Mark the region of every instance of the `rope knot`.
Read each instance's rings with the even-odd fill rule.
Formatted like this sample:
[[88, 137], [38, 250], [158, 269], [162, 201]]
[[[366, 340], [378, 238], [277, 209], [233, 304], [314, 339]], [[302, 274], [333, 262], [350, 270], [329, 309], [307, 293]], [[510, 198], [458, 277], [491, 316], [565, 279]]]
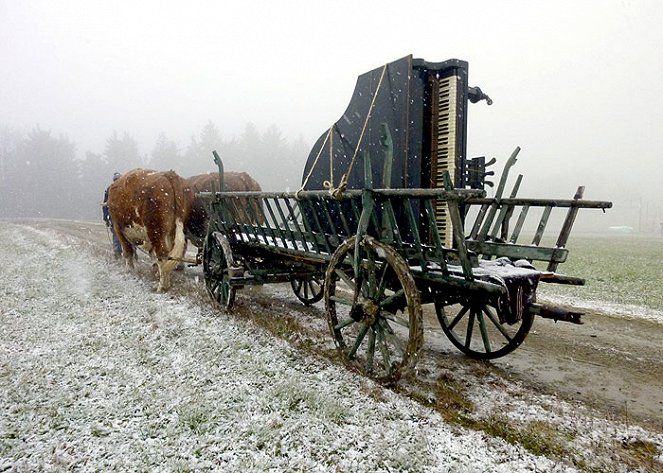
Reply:
[[324, 189], [328, 190], [331, 197], [339, 201], [343, 193], [347, 188], [347, 176], [348, 175], [344, 174], [341, 179], [339, 183], [338, 187], [334, 187], [332, 182], [325, 180], [323, 184]]

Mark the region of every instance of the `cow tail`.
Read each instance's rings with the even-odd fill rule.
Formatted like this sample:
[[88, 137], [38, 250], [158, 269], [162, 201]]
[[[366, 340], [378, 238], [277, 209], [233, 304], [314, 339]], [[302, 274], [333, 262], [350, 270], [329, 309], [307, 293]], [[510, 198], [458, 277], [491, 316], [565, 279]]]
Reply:
[[[179, 259], [183, 258], [186, 250], [186, 240], [184, 230], [184, 222], [180, 214], [186, 216], [190, 211], [189, 199], [187, 199], [187, 183], [180, 179], [173, 171], [166, 173], [170, 183], [174, 197], [175, 229], [175, 237], [169, 257]], [[178, 195], [182, 196], [182, 202], [179, 202]], [[181, 185], [181, 193], [176, 192]], [[187, 204], [189, 208], [187, 209]]]

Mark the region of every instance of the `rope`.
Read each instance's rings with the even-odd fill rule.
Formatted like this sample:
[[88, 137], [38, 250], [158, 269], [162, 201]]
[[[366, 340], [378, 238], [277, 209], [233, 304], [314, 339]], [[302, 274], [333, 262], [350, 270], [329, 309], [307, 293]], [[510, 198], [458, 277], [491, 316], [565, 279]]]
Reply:
[[[333, 198], [338, 199], [343, 192], [347, 189], [348, 181], [348, 176], [350, 175], [362, 142], [379, 92], [388, 66], [385, 64], [382, 69], [379, 81], [376, 89], [374, 93], [356, 146], [350, 163], [347, 170], [342, 176], [340, 181], [338, 187], [334, 187], [333, 166], [333, 148], [330, 141], [330, 179], [323, 182], [323, 187], [327, 190]], [[332, 133], [336, 124], [334, 124], [329, 130], [312, 166], [300, 189], [294, 193], [299, 200], [301, 191], [303, 191], [320, 157], [326, 143], [328, 139], [332, 138]]]
[[310, 177], [311, 177], [312, 173], [315, 168], [323, 150], [325, 145], [330, 137], [336, 124], [333, 124], [330, 128], [325, 138], [315, 159], [313, 164], [310, 169], [308, 174], [305, 179], [300, 189], [295, 192], [296, 199], [300, 199], [300, 194], [304, 189], [308, 182]]
[[374, 105], [378, 94], [381, 87], [384, 76], [387, 69], [386, 63], [383, 67], [377, 88], [374, 94], [363, 126], [357, 146], [355, 148], [353, 156], [350, 164], [347, 171], [343, 176], [350, 175], [350, 174], [356, 158], [366, 130], [369, 121], [371, 117]]
[[339, 199], [341, 195], [347, 188], [347, 174], [343, 174], [339, 183], [338, 187], [334, 188], [332, 181], [326, 180], [323, 183], [323, 187], [328, 190], [331, 196], [335, 199]]

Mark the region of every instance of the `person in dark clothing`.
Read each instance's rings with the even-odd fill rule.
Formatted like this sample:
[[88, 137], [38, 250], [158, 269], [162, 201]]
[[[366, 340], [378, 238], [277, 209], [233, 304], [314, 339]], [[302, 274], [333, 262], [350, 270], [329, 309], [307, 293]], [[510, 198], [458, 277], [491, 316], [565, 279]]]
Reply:
[[[119, 258], [122, 254], [122, 250], [120, 242], [114, 230], [112, 223], [111, 217], [107, 205], [109, 187], [106, 188], [104, 195], [104, 199], [102, 209], [103, 219], [112, 236], [112, 241], [114, 254], [115, 258]], [[116, 172], [113, 176], [113, 181], [115, 181], [122, 175]]]

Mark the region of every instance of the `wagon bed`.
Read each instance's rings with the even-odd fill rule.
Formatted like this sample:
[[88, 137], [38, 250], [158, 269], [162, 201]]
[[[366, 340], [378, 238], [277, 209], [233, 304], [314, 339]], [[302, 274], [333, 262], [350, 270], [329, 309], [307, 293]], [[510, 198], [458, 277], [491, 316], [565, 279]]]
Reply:
[[[290, 282], [298, 298], [307, 305], [324, 298], [329, 327], [344, 361], [382, 382], [393, 382], [414, 365], [423, 340], [421, 304], [433, 303], [443, 331], [454, 345], [471, 357], [489, 359], [506, 355], [522, 343], [530, 329], [535, 315], [579, 323], [580, 314], [536, 303], [536, 291], [539, 281], [580, 284], [584, 281], [556, 273], [557, 266], [567, 258], [566, 241], [579, 208], [609, 208], [610, 202], [582, 201], [580, 192], [571, 200], [515, 199], [487, 198], [482, 190], [366, 189], [331, 193], [327, 191], [306, 191], [295, 193], [244, 192], [198, 194], [210, 202], [211, 218], [203, 250], [204, 270], [207, 287], [213, 299], [226, 310], [233, 306], [235, 291], [245, 285]], [[566, 210], [566, 217], [553, 247], [540, 245], [553, 207]], [[544, 210], [531, 243], [518, 243], [527, 213], [536, 206]], [[437, 225], [435, 210], [444, 204], [451, 217], [453, 232], [452, 245], [445, 245]], [[509, 239], [503, 239], [510, 218], [520, 206], [519, 218]], [[474, 206], [477, 215], [466, 239], [462, 216], [470, 215]], [[548, 263], [545, 271], [534, 267], [536, 260]]]

